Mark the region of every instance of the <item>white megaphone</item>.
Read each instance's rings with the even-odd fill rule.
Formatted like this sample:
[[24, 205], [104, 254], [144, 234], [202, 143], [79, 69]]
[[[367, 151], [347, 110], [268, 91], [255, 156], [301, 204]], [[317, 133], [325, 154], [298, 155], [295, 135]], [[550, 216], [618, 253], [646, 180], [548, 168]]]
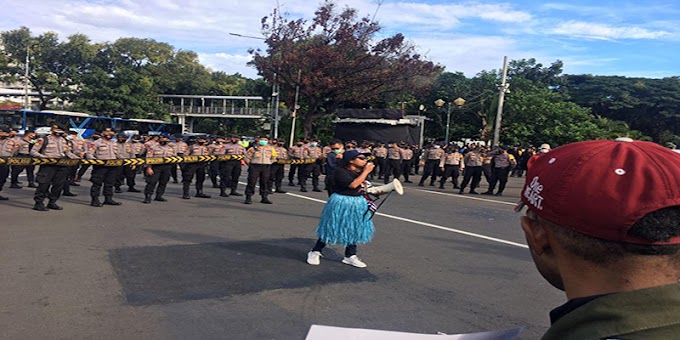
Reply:
[[392, 191], [396, 191], [399, 195], [403, 195], [404, 191], [403, 187], [401, 183], [398, 179], [394, 179], [391, 183], [385, 185], [379, 186], [374, 186], [367, 188], [367, 192], [374, 195], [379, 196], [388, 193]]

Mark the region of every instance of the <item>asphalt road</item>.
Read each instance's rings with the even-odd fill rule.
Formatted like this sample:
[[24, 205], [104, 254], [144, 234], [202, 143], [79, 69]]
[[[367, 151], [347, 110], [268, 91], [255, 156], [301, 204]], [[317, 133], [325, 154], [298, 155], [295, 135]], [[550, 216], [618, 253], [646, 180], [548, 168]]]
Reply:
[[511, 178], [505, 197], [458, 195], [450, 188], [444, 190], [407, 184], [405, 196], [392, 195], [375, 218], [377, 232], [372, 243], [359, 246], [359, 255], [369, 266], [364, 270], [341, 264], [343, 248], [335, 246], [326, 249], [320, 267], [305, 264], [306, 254], [315, 241], [314, 230], [326, 198], [325, 193], [302, 193], [289, 186], [289, 194], [272, 195], [273, 204], [244, 205], [241, 197], [219, 198], [216, 189], [208, 189], [212, 199], [180, 200], [180, 184], [169, 184], [166, 203], [141, 204], [142, 194], [125, 193], [115, 195], [124, 205], [89, 208], [88, 181], [72, 190], [80, 196], [61, 198], [62, 211], [38, 212], [31, 210], [33, 189], [5, 189], [2, 194], [11, 198], [0, 205], [0, 339], [303, 339], [312, 324], [425, 333], [462, 333], [519, 327], [525, 327], [520, 339], [536, 339], [549, 327], [548, 311], [564, 301], [563, 295], [543, 281], [533, 265], [519, 226], [519, 216], [511, 211], [518, 197], [521, 179]]

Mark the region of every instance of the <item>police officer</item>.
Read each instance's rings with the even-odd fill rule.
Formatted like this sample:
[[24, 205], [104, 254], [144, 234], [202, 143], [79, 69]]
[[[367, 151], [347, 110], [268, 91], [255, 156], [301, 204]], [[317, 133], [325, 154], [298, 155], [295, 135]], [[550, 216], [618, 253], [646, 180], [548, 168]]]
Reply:
[[482, 173], [483, 157], [477, 148], [476, 144], [471, 144], [469, 150], [464, 156], [464, 165], [465, 163], [464, 176], [463, 181], [460, 188], [459, 194], [464, 194], [464, 190], [471, 180], [472, 180], [469, 193], [472, 194], [480, 194], [474, 190], [478, 187], [481, 180]]
[[[155, 164], [153, 165], [148, 165], [145, 170], [147, 176], [146, 180], [147, 184], [145, 188], [145, 198], [143, 203], [147, 204], [151, 203], [151, 199], [155, 191], [156, 192], [155, 201], [165, 202], [168, 200], [162, 197], [170, 178], [171, 164]], [[147, 158], [159, 158], [175, 156], [174, 149], [168, 145], [170, 139], [166, 136], [160, 136], [157, 144], [149, 145], [146, 155]]]
[[388, 184], [391, 175], [393, 175], [394, 179], [398, 179], [401, 175], [403, 154], [402, 156], [403, 151], [397, 144], [395, 141], [389, 141], [388, 144], [386, 164], [386, 169], [384, 175], [384, 184]]
[[[92, 147], [93, 143], [100, 139], [100, 135], [99, 134], [95, 132], [90, 136], [88, 140], [85, 141], [85, 146], [86, 150], [87, 150]], [[80, 182], [82, 178], [82, 177], [90, 166], [89, 164], [81, 164], [76, 177], [73, 182]]]
[[424, 152], [423, 157], [425, 160], [425, 165], [423, 173], [418, 186], [423, 186], [426, 179], [431, 176], [430, 186], [434, 186], [435, 181], [437, 176], [436, 172], [438, 169], [442, 159], [445, 157], [445, 152], [438, 143], [434, 143], [429, 149]]
[[[72, 130], [67, 132], [66, 138], [68, 142], [68, 145], [72, 153], [76, 155], [80, 158], [84, 158], [86, 153], [85, 142], [77, 139], [78, 133]], [[80, 186], [75, 182], [75, 178], [77, 175], [78, 165], [73, 166], [68, 166], [68, 172], [67, 179], [64, 185], [62, 196], [72, 197], [76, 197], [78, 195], [71, 192], [70, 189], [71, 186]]]
[[[276, 162], [270, 167], [272, 168], [270, 182], [270, 188], [276, 193], [287, 193], [282, 188], [282, 184], [284, 176], [284, 168], [285, 164]], [[277, 140], [272, 140], [272, 145], [275, 149], [277, 154], [277, 160], [288, 160], [288, 152], [284, 146], [285, 145], [285, 141], [281, 139]]]
[[493, 192], [497, 183], [500, 183], [498, 191], [494, 196], [502, 196], [504, 190], [506, 186], [511, 169], [516, 163], [514, 156], [508, 153], [506, 149], [502, 147], [492, 153], [493, 159], [492, 164], [493, 170], [488, 190], [481, 194], [488, 195], [494, 195]]
[[[128, 192], [141, 192], [135, 188], [135, 179], [137, 170], [137, 166], [133, 165], [123, 165], [115, 182], [115, 193], [122, 193], [121, 187], [125, 181], [128, 187]], [[118, 152], [118, 159], [133, 159], [137, 157], [139, 148], [140, 149], [141, 143], [134, 143], [132, 140], [128, 141], [128, 137], [124, 134], [118, 134], [117, 138]]]
[[246, 155], [246, 161], [249, 165], [248, 172], [248, 183], [246, 189], [245, 204], [252, 204], [252, 197], [255, 191], [255, 186], [259, 180], [261, 203], [268, 204], [273, 203], [267, 198], [270, 192], [269, 183], [269, 179], [271, 171], [271, 166], [276, 160], [277, 155], [275, 148], [270, 145], [267, 137], [262, 136], [258, 139], [257, 144], [248, 149]]
[[378, 173], [379, 174], [378, 179], [382, 179], [384, 177], [386, 165], [387, 149], [382, 141], [378, 141], [376, 147], [372, 151], [375, 158], [376, 169], [372, 172], [370, 178], [373, 179], [373, 174]]
[[[195, 174], [196, 178], [196, 185], [195, 183], [196, 193], [195, 197], [202, 198], [210, 198], [211, 196], [204, 193], [203, 188], [206, 172], [206, 162], [197, 162], [195, 163], [186, 163], [182, 169], [183, 199], [190, 199], [190, 196], [189, 192], [191, 183]], [[206, 137], [200, 136], [196, 138], [190, 137], [187, 151], [187, 155], [192, 156], [205, 156], [210, 155], [210, 151]]]
[[463, 156], [455, 145], [452, 145], [447, 148], [445, 157], [441, 160], [439, 166], [443, 174], [441, 179], [439, 188], [443, 190], [447, 179], [450, 178], [453, 184], [453, 189], [459, 189], [458, 179], [460, 175], [460, 173], [465, 167]]
[[[302, 160], [303, 156], [304, 139], [299, 139], [294, 146], [290, 147], [288, 154], [289, 160], [295, 161]], [[294, 177], [297, 170], [299, 179], [301, 173], [303, 172], [304, 164], [291, 164], [288, 176], [289, 182], [289, 186], [295, 186], [294, 181]]]
[[[92, 171], [90, 180], [92, 184], [90, 192], [91, 200], [91, 206], [96, 207], [100, 207], [103, 205], [121, 205], [122, 203], [113, 200], [114, 190], [114, 186], [119, 175], [122, 170], [121, 166], [114, 166], [94, 165]], [[101, 138], [92, 144], [87, 153], [87, 158], [97, 160], [114, 160], [119, 158], [119, 147], [112, 139], [115, 135], [115, 131], [111, 128], [105, 128], [101, 133]], [[105, 199], [103, 203], [98, 199], [102, 191], [103, 184], [103, 194]]]
[[[236, 159], [232, 159], [227, 161], [221, 162], [220, 167], [220, 197], [238, 196], [242, 196], [242, 194], [237, 192], [238, 181], [242, 171], [243, 160]], [[237, 156], [244, 156], [246, 152], [245, 148], [241, 144], [239, 135], [231, 135], [230, 142], [224, 145], [226, 155]], [[227, 189], [229, 189], [231, 193], [226, 193]]]
[[[168, 144], [174, 149], [176, 156], [184, 156], [188, 148], [187, 144], [183, 140], [183, 136], [180, 134], [174, 134], [174, 141]], [[173, 179], [173, 183], [178, 183], [177, 168], [178, 164], [174, 164], [170, 167], [171, 171], [171, 176]], [[185, 165], [181, 164], [180, 168]]]
[[[25, 169], [28, 182], [28, 187], [33, 188], [38, 188], [35, 184], [34, 165], [15, 165], [11, 167], [11, 183], [10, 188], [14, 188], [21, 189], [18, 178], [21, 172]], [[18, 150], [17, 157], [24, 158], [30, 158], [30, 150], [36, 142], [36, 133], [31, 131], [26, 131], [23, 137], [16, 139], [19, 148]]]
[[319, 188], [319, 177], [321, 173], [320, 169], [323, 159], [322, 149], [318, 145], [319, 141], [315, 139], [310, 142], [308, 146], [303, 147], [303, 159], [308, 160], [316, 160], [312, 163], [304, 165], [303, 176], [299, 177], [299, 180], [302, 192], [307, 192], [306, 185], [307, 179], [310, 174], [312, 178], [313, 192], [322, 192]]
[[414, 154], [412, 148], [403, 141], [400, 146], [402, 150], [402, 173], [404, 177], [404, 183], [413, 183], [409, 179], [410, 174], [413, 164]]
[[[34, 197], [35, 204], [33, 209], [39, 211], [46, 211], [50, 209], [57, 210], [64, 209], [56, 204], [60, 196], [68, 174], [68, 167], [55, 165], [49, 165], [45, 164], [40, 166], [39, 170], [36, 176], [36, 181], [38, 184]], [[78, 157], [70, 151], [67, 141], [64, 137], [66, 129], [62, 126], [54, 123], [51, 127], [51, 134], [43, 138], [38, 139], [29, 154], [35, 158], [66, 158], [77, 159]], [[48, 206], [43, 205], [45, 198], [49, 199]]]
[[[10, 129], [6, 127], [2, 127], [0, 130], [0, 157], [13, 157], [17, 154], [19, 147], [16, 140], [10, 136]], [[5, 184], [10, 172], [10, 167], [6, 164], [0, 164], [0, 192]], [[7, 200], [8, 198], [0, 196], [0, 200]]]
[[[226, 153], [226, 148], [223, 146], [225, 141], [223, 137], [217, 136], [212, 142], [209, 146], [210, 154], [215, 155], [222, 155]], [[209, 174], [212, 184], [213, 188], [220, 188], [220, 183], [219, 185], [217, 179], [220, 172], [220, 167], [221, 161], [214, 160], [210, 164], [209, 170]]]

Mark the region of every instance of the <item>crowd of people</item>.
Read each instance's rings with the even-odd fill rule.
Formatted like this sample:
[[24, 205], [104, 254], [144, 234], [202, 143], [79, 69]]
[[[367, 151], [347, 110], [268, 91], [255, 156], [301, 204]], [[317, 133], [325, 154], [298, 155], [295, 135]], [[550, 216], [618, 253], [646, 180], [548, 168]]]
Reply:
[[[535, 154], [532, 147], [525, 149], [500, 147], [490, 148], [474, 144], [464, 145], [442, 142], [427, 143], [423, 148], [403, 141], [334, 141], [323, 147], [318, 139], [300, 138], [291, 148], [286, 148], [285, 141], [260, 137], [250, 145], [244, 143], [238, 135], [210, 138], [202, 135], [186, 137], [176, 134], [171, 142], [169, 135], [126, 135], [107, 128], [84, 139], [79, 138], [77, 133], [55, 123], [50, 128], [50, 134], [42, 136], [30, 131], [19, 137], [18, 131], [8, 128], [0, 128], [0, 157], [92, 159], [103, 160], [184, 156], [228, 155], [241, 156], [230, 160], [194, 163], [111, 166], [82, 164], [78, 166], [41, 165], [36, 175], [34, 165], [0, 165], [0, 192], [9, 177], [9, 188], [21, 189], [20, 174], [26, 171], [27, 187], [36, 189], [34, 210], [63, 209], [56, 203], [61, 196], [77, 196], [70, 189], [80, 183], [87, 170], [91, 167], [90, 205], [97, 207], [122, 204], [113, 198], [126, 187], [128, 192], [144, 192], [143, 204], [155, 201], [166, 202], [165, 191], [170, 180], [182, 184], [182, 199], [191, 199], [190, 190], [193, 182], [196, 198], [211, 198], [204, 190], [204, 182], [209, 178], [213, 188], [218, 188], [220, 197], [245, 196], [244, 203], [251, 204], [258, 184], [261, 203], [271, 204], [269, 197], [271, 193], [284, 193], [285, 164], [290, 163], [287, 176], [289, 186], [298, 186], [301, 192], [307, 192], [310, 179], [312, 192], [322, 192], [320, 176], [325, 174], [324, 187], [330, 197], [333, 192], [332, 175], [344, 151], [353, 150], [372, 157], [375, 168], [368, 176], [369, 181], [381, 181], [386, 184], [396, 178], [410, 184], [413, 175], [420, 175], [419, 186], [431, 185], [444, 189], [447, 181], [460, 193], [477, 194], [483, 176], [489, 186], [482, 194], [502, 196], [509, 176], [521, 177], [534, 158], [550, 149], [549, 145], [543, 144]], [[244, 193], [238, 193], [238, 179], [247, 164], [248, 182]], [[137, 188], [138, 176], [144, 176], [146, 185], [143, 191]], [[0, 195], [0, 200], [8, 199]]]

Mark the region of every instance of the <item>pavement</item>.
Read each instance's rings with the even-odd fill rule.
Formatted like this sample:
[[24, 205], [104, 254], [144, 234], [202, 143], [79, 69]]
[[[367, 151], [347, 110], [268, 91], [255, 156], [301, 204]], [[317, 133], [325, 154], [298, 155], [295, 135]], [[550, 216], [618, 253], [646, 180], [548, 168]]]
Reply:
[[445, 190], [406, 184], [404, 196], [392, 194], [374, 218], [377, 232], [372, 243], [359, 246], [359, 255], [369, 266], [363, 270], [340, 263], [344, 249], [335, 245], [325, 249], [319, 267], [306, 264], [306, 254], [315, 242], [315, 230], [327, 193], [301, 192], [295, 187], [283, 186], [290, 193], [270, 195], [274, 205], [260, 204], [257, 195], [253, 205], [243, 205], [243, 197], [218, 198], [218, 189], [207, 189], [212, 199], [181, 199], [180, 184], [170, 184], [165, 196], [169, 201], [142, 205], [143, 194], [125, 192], [114, 196], [123, 206], [89, 207], [89, 182], [71, 189], [80, 196], [60, 198], [63, 211], [38, 212], [31, 210], [33, 189], [3, 189], [9, 200], [0, 203], [0, 339], [303, 339], [312, 324], [434, 334], [438, 332], [450, 334], [525, 327], [520, 339], [538, 339], [549, 325], [548, 312], [565, 301], [563, 294], [546, 283], [535, 269], [520, 228], [518, 214], [513, 213], [523, 179], [511, 178], [505, 196], [459, 195], [448, 184]]

